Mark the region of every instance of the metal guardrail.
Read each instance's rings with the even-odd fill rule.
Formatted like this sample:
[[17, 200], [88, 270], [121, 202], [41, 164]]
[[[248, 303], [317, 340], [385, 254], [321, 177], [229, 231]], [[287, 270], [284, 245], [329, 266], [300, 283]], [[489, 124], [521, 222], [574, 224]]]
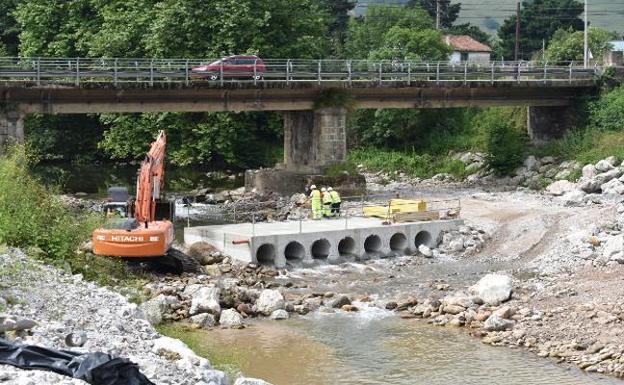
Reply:
[[229, 68], [221, 63], [211, 72], [199, 72], [197, 67], [215, 62], [219, 59], [198, 60], [194, 59], [142, 59], [120, 58], [29, 58], [5, 57], [0, 59], [0, 82], [15, 83], [30, 83], [38, 85], [59, 84], [79, 86], [90, 83], [107, 83], [117, 86], [128, 82], [153, 86], [159, 84], [182, 84], [187, 85], [204, 82], [222, 86], [231, 83], [244, 83], [256, 85], [271, 83], [308, 83], [320, 85], [327, 82], [338, 82], [349, 86], [364, 82], [381, 84], [402, 82], [407, 84], [432, 83], [439, 84], [451, 82], [467, 83], [560, 82], [572, 82], [576, 80], [593, 80], [597, 78], [598, 68], [583, 68], [582, 64], [573, 62], [552, 64], [531, 62], [492, 62], [487, 64], [469, 63], [453, 64], [446, 62], [430, 62], [383, 60], [378, 61], [364, 60], [314, 60], [292, 59], [265, 59], [237, 68]]

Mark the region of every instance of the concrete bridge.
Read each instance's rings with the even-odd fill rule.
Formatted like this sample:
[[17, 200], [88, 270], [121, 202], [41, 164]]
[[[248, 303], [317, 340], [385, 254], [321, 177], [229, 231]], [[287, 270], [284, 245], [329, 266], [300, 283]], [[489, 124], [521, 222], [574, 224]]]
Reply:
[[497, 62], [486, 65], [384, 61], [342, 60], [264, 60], [261, 66], [256, 62], [237, 69], [220, 65], [210, 73], [196, 71], [198, 66], [217, 60], [156, 59], [0, 58], [0, 142], [24, 138], [23, 121], [28, 114], [39, 113], [63, 114], [94, 113], [240, 111], [284, 111], [285, 163], [286, 170], [305, 173], [318, 172], [330, 165], [344, 161], [346, 156], [346, 118], [348, 109], [363, 108], [440, 108], [482, 106], [527, 106], [529, 134], [537, 142], [562, 135], [570, 124], [570, 107], [578, 100], [597, 92], [598, 70], [573, 65]]

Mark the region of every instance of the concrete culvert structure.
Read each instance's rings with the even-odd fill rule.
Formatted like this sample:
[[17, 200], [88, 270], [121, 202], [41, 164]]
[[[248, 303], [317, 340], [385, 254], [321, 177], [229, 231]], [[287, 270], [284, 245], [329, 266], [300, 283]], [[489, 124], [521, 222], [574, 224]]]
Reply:
[[423, 245], [430, 247], [433, 247], [433, 238], [429, 232], [425, 231], [420, 231], [415, 237], [415, 247], [418, 248], [418, 246]]
[[331, 245], [327, 239], [319, 239], [312, 244], [311, 249], [311, 254], [314, 259], [325, 259], [329, 256], [330, 252]]
[[285, 252], [284, 252], [286, 260], [303, 260], [305, 256], [305, 248], [301, 243], [294, 241], [291, 242], [286, 245]]
[[338, 249], [340, 256], [350, 256], [354, 254], [356, 249], [356, 244], [354, 239], [350, 237], [345, 237], [340, 241], [338, 245]]
[[259, 264], [264, 265], [273, 266], [274, 264], [276, 254], [274, 245], [270, 244], [263, 244], [257, 249], [256, 254], [256, 259]]
[[377, 252], [381, 251], [382, 246], [382, 242], [380, 237], [376, 235], [369, 235], [365, 240], [364, 244], [364, 248], [365, 252]]
[[408, 248], [408, 244], [407, 237], [402, 233], [395, 233], [390, 239], [390, 248], [392, 251], [396, 251], [403, 252]]

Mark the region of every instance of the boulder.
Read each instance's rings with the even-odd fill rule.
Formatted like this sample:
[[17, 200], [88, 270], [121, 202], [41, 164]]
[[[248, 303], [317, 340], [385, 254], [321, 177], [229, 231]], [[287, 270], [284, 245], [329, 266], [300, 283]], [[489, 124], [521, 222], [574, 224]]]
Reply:
[[546, 189], [546, 192], [551, 195], [556, 196], [560, 196], [572, 191], [576, 189], [575, 184], [566, 180], [559, 180], [549, 185]]
[[271, 384], [265, 381], [260, 379], [250, 378], [239, 378], [235, 381], [234, 385], [271, 385]]
[[500, 331], [509, 330], [513, 328], [514, 322], [510, 320], [503, 319], [503, 318], [496, 314], [493, 314], [487, 318], [484, 323], [483, 328], [487, 331]]
[[605, 195], [606, 195], [614, 197], [618, 197], [623, 194], [624, 194], [624, 183], [623, 183], [617, 179], [613, 179], [601, 185], [601, 190], [604, 196]]
[[564, 194], [562, 198], [566, 206], [576, 206], [581, 204], [584, 202], [587, 195], [586, 193], [580, 190], [577, 189]]
[[589, 165], [585, 165], [582, 169], [582, 177], [590, 179], [595, 177], [598, 173], [595, 166], [592, 164], [587, 164]]
[[282, 309], [278, 309], [271, 313], [270, 318], [270, 319], [275, 320], [284, 320], [289, 318], [289, 315], [287, 311]]
[[216, 247], [209, 243], [201, 241], [202, 242], [196, 242], [191, 245], [186, 253], [190, 256], [201, 262], [202, 262], [205, 257], [209, 256], [213, 253], [218, 252], [218, 250]]
[[444, 313], [446, 313], [456, 315], [464, 311], [465, 309], [464, 307], [457, 305], [444, 305], [443, 308], [442, 307]]
[[602, 255], [605, 260], [611, 260], [620, 261], [624, 255], [624, 234], [620, 234], [609, 238], [606, 242], [603, 248]]
[[603, 160], [600, 160], [595, 166], [596, 170], [600, 173], [602, 173], [610, 170], [614, 168], [616, 163], [616, 161], [614, 161], [613, 157], [608, 158]]
[[532, 171], [536, 171], [539, 169], [540, 165], [539, 161], [533, 155], [529, 155], [524, 161], [524, 166], [527, 170]]
[[613, 179], [616, 179], [621, 177], [624, 173], [621, 168], [615, 168], [603, 173], [598, 174], [593, 178], [601, 183], [605, 183]]
[[600, 181], [596, 179], [592, 179], [583, 177], [578, 183], [578, 188], [584, 192], [587, 193], [597, 193], [601, 192], [600, 185], [601, 187], [601, 183]]
[[168, 308], [166, 296], [161, 294], [156, 297], [147, 301], [142, 303], [139, 307], [148, 322], [153, 325], [158, 325], [163, 322], [163, 317], [166, 313]]
[[566, 169], [559, 171], [556, 175], [555, 173], [554, 179], [559, 180], [565, 180], [569, 178], [572, 173], [573, 172], [567, 169]]
[[203, 329], [207, 329], [211, 328], [215, 326], [216, 322], [214, 315], [207, 313], [203, 313], [190, 317], [190, 320], [189, 318], [190, 323], [198, 327]]
[[464, 308], [468, 308], [474, 304], [471, 297], [466, 293], [460, 291], [449, 295], [443, 298], [441, 301], [443, 305], [456, 305], [460, 306]]
[[477, 296], [484, 301], [484, 303], [491, 305], [496, 305], [509, 299], [511, 295], [512, 287], [511, 278], [506, 275], [493, 273], [495, 274], [488, 274], [480, 279], [478, 283], [469, 289], [471, 293]]
[[540, 159], [541, 164], [546, 165], [552, 164], [555, 163], [555, 158], [551, 156], [546, 156]]
[[243, 326], [243, 318], [236, 310], [232, 309], [227, 309], [223, 311], [222, 310], [219, 320], [220, 325], [226, 327], [237, 328]]
[[284, 308], [285, 304], [284, 298], [280, 292], [276, 290], [268, 289], [264, 289], [261, 293], [255, 303], [256, 309], [258, 312], [268, 316], [276, 310]]
[[17, 332], [34, 328], [37, 324], [36, 322], [28, 319], [24, 319], [16, 318], [12, 316], [2, 315], [0, 313], [0, 333], [4, 333], [10, 331], [17, 331]]
[[428, 258], [432, 258], [433, 256], [433, 251], [427, 246], [423, 244], [422, 244], [418, 246], [418, 251], [424, 256]]
[[216, 315], [220, 314], [221, 308], [219, 302], [219, 297], [220, 289], [216, 287], [204, 287], [206, 286], [200, 288], [192, 294], [191, 299], [191, 303], [190, 314], [193, 315], [203, 313], [210, 313]]
[[340, 295], [333, 297], [328, 303], [327, 301], [327, 306], [338, 309], [341, 308], [346, 305], [350, 305], [351, 301], [348, 296], [344, 295]]

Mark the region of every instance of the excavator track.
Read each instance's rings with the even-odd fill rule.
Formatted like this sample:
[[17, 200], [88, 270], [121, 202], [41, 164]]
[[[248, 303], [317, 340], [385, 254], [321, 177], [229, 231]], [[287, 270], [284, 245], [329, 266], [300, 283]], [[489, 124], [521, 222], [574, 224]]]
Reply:
[[167, 253], [162, 259], [166, 259], [168, 264], [169, 263], [174, 266], [176, 271], [175, 270], [174, 274], [190, 273], [201, 273], [203, 269], [200, 263], [194, 258], [175, 248], [170, 248]]

